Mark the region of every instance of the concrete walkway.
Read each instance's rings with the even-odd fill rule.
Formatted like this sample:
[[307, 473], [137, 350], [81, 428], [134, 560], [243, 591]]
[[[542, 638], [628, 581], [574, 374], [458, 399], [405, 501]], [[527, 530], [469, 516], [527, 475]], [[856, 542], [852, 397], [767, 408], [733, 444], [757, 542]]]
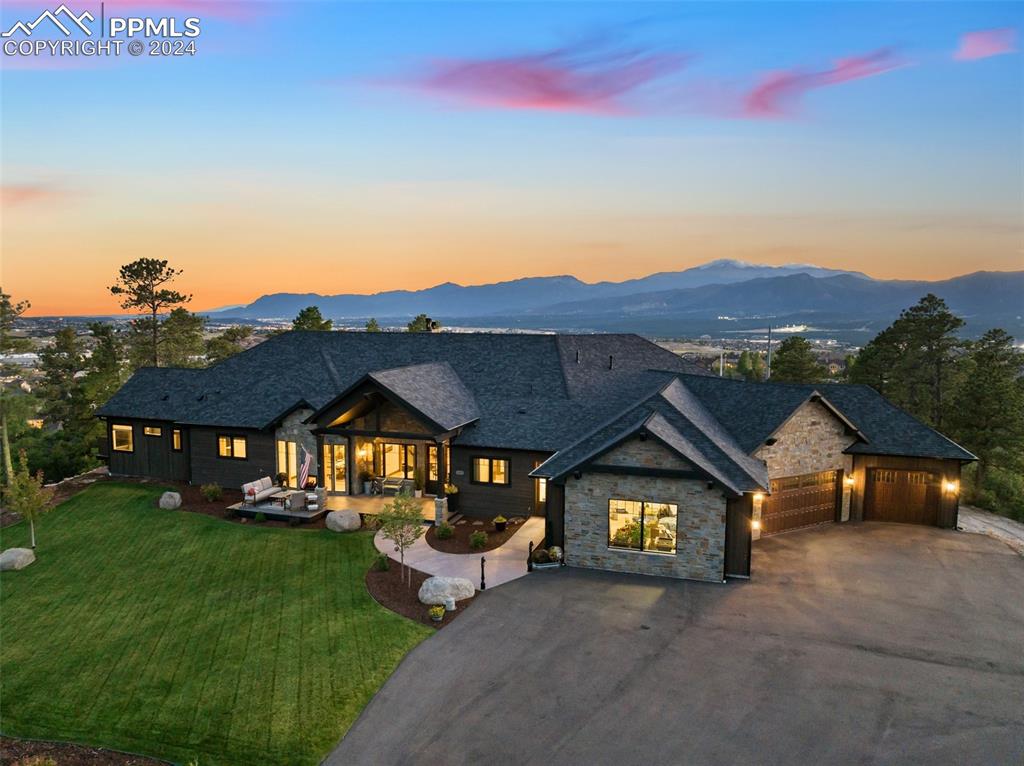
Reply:
[[958, 529], [967, 532], [986, 535], [1006, 543], [1018, 553], [1024, 556], [1024, 524], [1002, 516], [970, 506], [961, 505], [959, 509], [958, 522]]
[[[405, 554], [405, 564], [428, 574], [469, 579], [479, 591], [480, 582], [480, 556], [486, 557], [486, 585], [488, 590], [527, 574], [526, 564], [530, 540], [537, 546], [543, 539], [545, 528], [544, 518], [530, 517], [506, 543], [498, 548], [484, 553], [452, 554], [435, 550], [426, 541], [425, 536], [417, 540]], [[394, 549], [394, 544], [384, 538], [379, 531], [374, 538], [376, 549], [398, 562], [400, 556]]]

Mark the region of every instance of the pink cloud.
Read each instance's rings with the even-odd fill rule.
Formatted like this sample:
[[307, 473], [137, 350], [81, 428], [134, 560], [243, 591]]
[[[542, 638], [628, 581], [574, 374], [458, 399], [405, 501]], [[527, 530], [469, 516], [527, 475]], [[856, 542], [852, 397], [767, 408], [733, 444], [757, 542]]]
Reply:
[[65, 196], [63, 191], [46, 184], [2, 184], [0, 188], [0, 204], [4, 207], [12, 207], [25, 204], [53, 202]]
[[1017, 50], [1016, 45], [1017, 31], [1011, 27], [968, 32], [961, 35], [958, 48], [953, 55], [954, 60], [963, 61], [971, 61], [1014, 52]]
[[746, 94], [742, 106], [742, 116], [753, 119], [769, 119], [790, 116], [805, 93], [813, 90], [882, 74], [904, 66], [905, 62], [887, 49], [881, 49], [864, 55], [835, 60], [831, 69], [820, 71], [785, 70], [765, 75], [760, 82]]
[[529, 55], [479, 59], [448, 59], [431, 62], [426, 73], [406, 79], [400, 83], [433, 95], [449, 98], [470, 107], [619, 115], [635, 111], [639, 107], [628, 104], [628, 97], [646, 84], [682, 69], [688, 58], [677, 54], [600, 50], [590, 44]]

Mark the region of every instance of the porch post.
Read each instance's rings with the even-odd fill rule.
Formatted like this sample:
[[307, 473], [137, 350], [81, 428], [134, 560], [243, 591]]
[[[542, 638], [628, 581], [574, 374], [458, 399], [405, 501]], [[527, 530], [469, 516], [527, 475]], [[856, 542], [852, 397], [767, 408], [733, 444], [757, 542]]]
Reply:
[[354, 442], [353, 438], [349, 433], [346, 437], [346, 494], [350, 496], [354, 494], [353, 487], [358, 478], [354, 476], [355, 472], [355, 465]]
[[437, 498], [442, 499], [446, 498], [446, 490], [445, 486], [447, 473], [446, 458], [446, 441], [436, 442], [437, 457], [438, 483], [438, 490], [436, 494]]
[[326, 466], [323, 459], [323, 454], [324, 436], [318, 433], [316, 436], [316, 453], [315, 457], [318, 470], [318, 486], [326, 488]]

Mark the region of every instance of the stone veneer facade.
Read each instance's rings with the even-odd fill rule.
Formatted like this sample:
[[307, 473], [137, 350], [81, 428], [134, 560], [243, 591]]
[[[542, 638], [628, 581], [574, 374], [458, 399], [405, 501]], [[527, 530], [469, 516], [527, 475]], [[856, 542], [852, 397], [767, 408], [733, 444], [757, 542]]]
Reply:
[[[580, 479], [567, 478], [565, 488], [565, 557], [568, 565], [622, 572], [721, 582], [723, 578], [726, 513], [726, 497], [719, 487], [709, 489], [706, 481], [700, 480], [585, 471]], [[608, 501], [613, 498], [677, 504], [677, 547], [674, 555], [609, 548], [609, 532]], [[690, 465], [654, 440], [634, 439], [605, 454], [597, 462], [606, 466], [625, 465], [648, 468], [692, 469]]]
[[[835, 470], [844, 472], [844, 476], [852, 476], [852, 456], [842, 452], [856, 441], [856, 435], [846, 433], [845, 424], [820, 402], [810, 401], [802, 405], [774, 435], [776, 443], [770, 446], [762, 445], [753, 456], [766, 462], [770, 479]], [[844, 522], [849, 519], [851, 493], [849, 487], [843, 486], [841, 518]], [[753, 514], [754, 520], [761, 520], [761, 503], [755, 500]], [[759, 539], [760, 532], [756, 530], [753, 539]]]
[[[314, 412], [309, 409], [300, 409], [288, 415], [276, 429], [274, 450], [275, 460], [275, 474], [281, 469], [276, 464], [277, 448], [276, 441], [280, 440], [296, 442], [300, 447], [304, 447], [312, 456], [312, 463], [309, 476], [318, 477], [318, 466], [320, 457], [317, 450], [317, 441], [312, 432], [313, 426], [302, 423]], [[303, 456], [301, 448], [297, 450], [297, 465], [301, 466]]]

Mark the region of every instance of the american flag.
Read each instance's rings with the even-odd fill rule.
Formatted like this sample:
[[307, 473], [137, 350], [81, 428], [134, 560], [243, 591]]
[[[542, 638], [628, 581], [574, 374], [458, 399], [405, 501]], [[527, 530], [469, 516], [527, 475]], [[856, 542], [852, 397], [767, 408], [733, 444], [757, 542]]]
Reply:
[[300, 470], [299, 481], [299, 488], [305, 488], [310, 473], [312, 458], [311, 454], [302, 446], [302, 450], [305, 456]]

